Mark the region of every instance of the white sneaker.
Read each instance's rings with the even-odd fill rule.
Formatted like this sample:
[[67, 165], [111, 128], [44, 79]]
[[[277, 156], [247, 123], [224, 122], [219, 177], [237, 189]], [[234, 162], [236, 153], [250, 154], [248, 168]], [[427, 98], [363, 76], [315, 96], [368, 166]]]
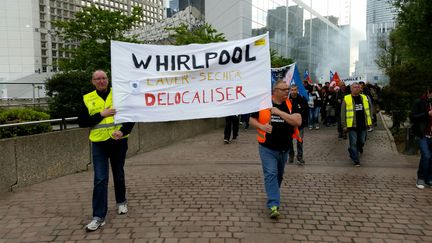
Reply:
[[128, 211], [127, 204], [125, 203], [118, 206], [118, 214], [126, 214]]
[[419, 189], [424, 189], [425, 187], [425, 181], [422, 179], [417, 179], [416, 183], [416, 187]]
[[104, 225], [105, 225], [105, 221], [102, 219], [93, 219], [90, 223], [86, 225], [86, 230], [89, 231], [94, 231], [98, 229], [100, 227]]

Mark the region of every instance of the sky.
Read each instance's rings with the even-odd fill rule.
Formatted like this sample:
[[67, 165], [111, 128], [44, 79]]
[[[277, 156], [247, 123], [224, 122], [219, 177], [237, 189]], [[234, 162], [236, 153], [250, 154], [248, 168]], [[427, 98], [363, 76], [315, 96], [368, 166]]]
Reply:
[[[351, 42], [350, 73], [354, 72], [355, 62], [358, 58], [358, 45], [360, 40], [366, 40], [366, 10], [367, 0], [303, 0], [303, 2], [309, 5], [312, 4], [312, 7], [319, 12], [322, 16], [333, 15], [339, 17], [339, 25], [343, 25], [347, 24], [351, 21]], [[351, 14], [351, 20], [349, 18], [348, 12], [352, 13]], [[327, 1], [329, 6], [327, 9]]]
[[[358, 59], [358, 45], [360, 40], [366, 40], [366, 10], [367, 0], [302, 0], [305, 4], [310, 5], [323, 16], [331, 15], [339, 17], [339, 25], [345, 25], [351, 23], [351, 42], [350, 73], [354, 72], [355, 63]], [[169, 0], [164, 0], [167, 7], [169, 3]], [[351, 20], [349, 17], [351, 14]]]

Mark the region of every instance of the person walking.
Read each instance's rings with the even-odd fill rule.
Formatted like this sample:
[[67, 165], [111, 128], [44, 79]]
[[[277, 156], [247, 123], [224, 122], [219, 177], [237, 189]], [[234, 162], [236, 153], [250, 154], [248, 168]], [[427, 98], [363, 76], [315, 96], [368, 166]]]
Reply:
[[309, 125], [309, 130], [310, 130], [314, 129], [312, 128], [319, 129], [319, 119], [322, 103], [322, 99], [320, 94], [316, 85], [313, 85], [311, 89], [309, 91], [308, 103], [309, 107], [309, 117], [308, 121]]
[[224, 134], [224, 142], [225, 144], [229, 144], [232, 140], [230, 140], [231, 136], [231, 132], [232, 134], [232, 138], [233, 140], [237, 139], [239, 131], [239, 116], [235, 115], [231, 115], [233, 116], [229, 116], [225, 117], [225, 121], [226, 121], [225, 125]]
[[105, 219], [108, 209], [108, 193], [109, 163], [110, 161], [113, 176], [115, 193], [115, 198], [117, 205], [117, 210], [118, 214], [124, 214], [128, 213], [126, 194], [125, 178], [124, 167], [126, 154], [128, 147], [128, 137], [135, 123], [114, 124], [114, 116], [117, 111], [113, 108], [112, 93], [106, 73], [102, 70], [96, 70], [92, 75], [91, 83], [95, 86], [95, 90], [83, 96], [83, 101], [81, 111], [78, 118], [78, 123], [80, 127], [90, 127], [90, 131], [89, 138], [91, 142], [92, 150], [92, 158], [94, 174], [94, 182], [92, 202], [93, 214], [93, 218], [90, 223], [86, 225], [87, 231], [94, 231], [105, 224]]
[[301, 125], [302, 119], [297, 107], [293, 106], [288, 98], [288, 94], [289, 88], [288, 84], [283, 81], [279, 81], [274, 84], [272, 99], [273, 108], [267, 109], [251, 114], [250, 125], [257, 129], [257, 134], [259, 154], [261, 159], [264, 178], [265, 189], [267, 196], [267, 206], [269, 210], [270, 218], [274, 219], [278, 219], [280, 215], [279, 211], [280, 203], [280, 189], [283, 177], [285, 165], [287, 160], [292, 135], [298, 138], [299, 133], [297, 127]]
[[337, 127], [338, 134], [338, 138], [340, 138], [347, 139], [347, 135], [343, 130], [341, 120], [341, 109], [342, 103], [346, 94], [346, 87], [343, 81], [342, 83], [341, 81], [340, 86], [335, 86], [336, 96], [336, 110], [335, 108], [336, 113]]
[[360, 167], [359, 153], [363, 154], [363, 147], [365, 143], [366, 137], [367, 129], [372, 126], [371, 113], [368, 99], [366, 95], [359, 93], [361, 92], [361, 88], [359, 83], [353, 83], [351, 86], [351, 94], [345, 95], [342, 103], [341, 110], [341, 124], [344, 132], [348, 132], [349, 142], [349, 146], [348, 151], [351, 159], [356, 167]]
[[[290, 88], [289, 98], [291, 102], [293, 107], [296, 107], [301, 115], [302, 119], [302, 124], [298, 127], [299, 133], [299, 137], [302, 139], [299, 141], [295, 139], [290, 139], [293, 141], [290, 143], [289, 156], [289, 163], [293, 163], [295, 158], [296, 157], [298, 165], [304, 165], [305, 163], [303, 155], [303, 148], [304, 128], [308, 123], [308, 105], [306, 99], [298, 94], [298, 87], [293, 83]], [[296, 149], [297, 155], [295, 156], [294, 145], [296, 142]]]
[[431, 167], [432, 159], [432, 90], [428, 90], [420, 97], [422, 98], [415, 100], [412, 110], [410, 118], [412, 123], [413, 123], [412, 130], [415, 136], [419, 146], [421, 155], [417, 172], [417, 176], [416, 187], [420, 189], [424, 189], [426, 185], [432, 186], [432, 165]]

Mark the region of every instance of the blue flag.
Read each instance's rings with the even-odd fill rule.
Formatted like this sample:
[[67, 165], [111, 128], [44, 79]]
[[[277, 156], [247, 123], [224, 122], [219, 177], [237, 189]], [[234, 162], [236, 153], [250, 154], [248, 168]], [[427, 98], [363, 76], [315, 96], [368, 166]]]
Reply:
[[272, 89], [277, 80], [277, 72], [273, 70], [271, 70], [271, 85]]
[[277, 76], [280, 74], [284, 74], [284, 76], [283, 80], [288, 83], [291, 84], [295, 84], [298, 88], [298, 93], [305, 98], [307, 98], [308, 94], [304, 86], [297, 67], [296, 63], [293, 63], [293, 64], [279, 68], [272, 68], [271, 70], [271, 74], [272, 88], [277, 79], [281, 76]]
[[305, 68], [304, 77], [303, 79], [307, 79], [307, 78], [309, 75], [307, 68], [306, 70]]
[[298, 94], [306, 98], [308, 97], [308, 94], [304, 86], [299, 73], [296, 63], [293, 63], [287, 67], [288, 69], [285, 76], [284, 81], [290, 84], [295, 84], [298, 88]]
[[292, 77], [291, 84], [294, 83], [295, 83], [298, 88], [299, 95], [303, 96], [304, 98], [308, 98], [308, 94], [306, 90], [300, 77], [298, 69], [296, 63], [290, 68], [294, 68], [294, 72]]

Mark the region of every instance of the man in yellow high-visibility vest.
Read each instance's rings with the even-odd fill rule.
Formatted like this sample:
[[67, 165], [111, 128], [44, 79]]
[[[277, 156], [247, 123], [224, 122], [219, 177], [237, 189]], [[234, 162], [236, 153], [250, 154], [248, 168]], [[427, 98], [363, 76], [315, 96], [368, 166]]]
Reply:
[[372, 126], [371, 113], [369, 101], [366, 95], [361, 94], [361, 86], [357, 83], [353, 83], [351, 86], [351, 94], [345, 96], [341, 106], [341, 124], [344, 132], [348, 132], [349, 138], [349, 146], [348, 150], [351, 158], [354, 164], [354, 166], [358, 167], [360, 166], [359, 153], [363, 154], [363, 148], [366, 139], [367, 129]]
[[135, 123], [114, 124], [114, 116], [117, 111], [113, 108], [112, 95], [112, 91], [109, 85], [107, 74], [102, 70], [97, 70], [92, 75], [92, 84], [95, 86], [96, 90], [83, 96], [83, 103], [78, 121], [80, 127], [90, 127], [90, 131], [89, 138], [92, 143], [92, 152], [94, 175], [94, 183], [92, 204], [93, 210], [93, 220], [85, 226], [88, 231], [94, 231], [105, 224], [105, 218], [108, 208], [108, 193], [109, 163], [110, 161], [113, 177], [116, 203], [118, 214], [125, 214], [128, 212], [127, 205], [125, 179], [124, 168], [126, 153], [128, 148], [127, 139]]

